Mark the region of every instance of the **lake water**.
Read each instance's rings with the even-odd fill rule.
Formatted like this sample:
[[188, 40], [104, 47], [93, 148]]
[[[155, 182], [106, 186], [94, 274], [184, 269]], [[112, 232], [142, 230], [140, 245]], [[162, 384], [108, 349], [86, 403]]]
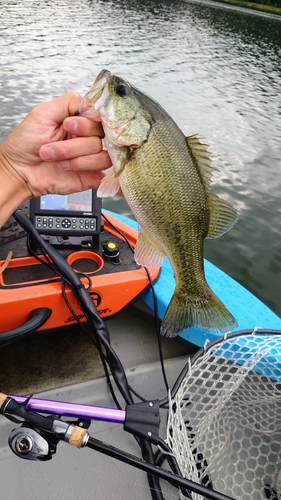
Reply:
[[[250, 290], [281, 316], [280, 284], [281, 274], [281, 107], [280, 102], [281, 80], [281, 17], [238, 8], [210, 1], [92, 0], [28, 0], [21, 2], [7, 0], [0, 2], [0, 110], [1, 114], [0, 141], [4, 138], [35, 104], [51, 99], [70, 90], [75, 90], [84, 94], [102, 67], [124, 77], [158, 100], [188, 136], [196, 132], [205, 137], [212, 150], [214, 163], [213, 191], [232, 203], [239, 212], [239, 221], [231, 231], [219, 239], [206, 241], [205, 256]], [[106, 207], [129, 216], [130, 212], [123, 199], [115, 198], [104, 203]]]

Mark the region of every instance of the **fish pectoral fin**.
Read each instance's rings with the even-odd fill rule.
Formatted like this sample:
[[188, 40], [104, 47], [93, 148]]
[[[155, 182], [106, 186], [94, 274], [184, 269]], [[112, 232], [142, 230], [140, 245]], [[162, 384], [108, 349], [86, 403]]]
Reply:
[[153, 267], [157, 268], [161, 267], [165, 258], [165, 254], [146, 234], [143, 229], [140, 230], [135, 250], [135, 261], [140, 265]]
[[230, 204], [213, 193], [208, 193], [208, 203], [210, 216], [209, 217], [209, 225], [208, 232], [206, 238], [216, 238], [222, 235], [232, 228], [236, 222], [238, 218], [237, 212]]
[[103, 178], [97, 191], [97, 196], [101, 198], [106, 197], [114, 196], [118, 191], [120, 187], [119, 179], [117, 178], [115, 173], [113, 169], [108, 173], [106, 174], [104, 178]]

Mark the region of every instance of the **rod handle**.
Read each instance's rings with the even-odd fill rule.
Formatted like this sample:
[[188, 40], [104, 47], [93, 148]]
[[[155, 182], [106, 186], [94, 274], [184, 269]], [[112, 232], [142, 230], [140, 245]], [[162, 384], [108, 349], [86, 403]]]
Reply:
[[5, 400], [7, 399], [8, 395], [4, 394], [5, 393], [0, 393], [0, 408], [1, 408]]
[[87, 429], [81, 428], [77, 426], [74, 426], [68, 441], [69, 444], [78, 448], [85, 446], [85, 441], [88, 435]]

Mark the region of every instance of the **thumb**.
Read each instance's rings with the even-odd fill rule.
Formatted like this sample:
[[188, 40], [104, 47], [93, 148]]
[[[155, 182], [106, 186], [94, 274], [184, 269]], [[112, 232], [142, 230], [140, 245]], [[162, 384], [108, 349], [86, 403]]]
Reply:
[[29, 114], [32, 121], [35, 117], [31, 115], [37, 114], [37, 117], [42, 116], [42, 120], [45, 123], [61, 125], [65, 118], [75, 115], [75, 111], [76, 112], [82, 100], [81, 95], [76, 92], [72, 91], [67, 93], [48, 102], [42, 103], [37, 105]]

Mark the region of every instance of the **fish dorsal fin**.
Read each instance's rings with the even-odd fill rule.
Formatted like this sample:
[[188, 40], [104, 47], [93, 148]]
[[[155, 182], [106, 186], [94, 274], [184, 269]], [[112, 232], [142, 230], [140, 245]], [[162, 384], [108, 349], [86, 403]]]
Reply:
[[208, 193], [209, 220], [209, 226], [208, 231], [207, 238], [216, 238], [222, 235], [232, 228], [238, 219], [238, 215], [236, 211], [230, 204], [213, 193]]
[[212, 177], [211, 154], [208, 150], [209, 146], [200, 142], [200, 137], [196, 134], [186, 138], [187, 146], [191, 151], [196, 161], [207, 193], [209, 213], [209, 226], [206, 238], [216, 238], [222, 235], [226, 232], [231, 229], [236, 222], [238, 218], [237, 212], [229, 203], [210, 192], [211, 179]]
[[196, 160], [197, 165], [200, 171], [206, 190], [209, 191], [211, 182], [212, 175], [211, 158], [211, 153], [208, 151], [209, 145], [201, 143], [199, 139], [203, 139], [198, 136], [198, 134], [194, 134], [194, 135], [186, 137], [187, 146], [191, 151]]

